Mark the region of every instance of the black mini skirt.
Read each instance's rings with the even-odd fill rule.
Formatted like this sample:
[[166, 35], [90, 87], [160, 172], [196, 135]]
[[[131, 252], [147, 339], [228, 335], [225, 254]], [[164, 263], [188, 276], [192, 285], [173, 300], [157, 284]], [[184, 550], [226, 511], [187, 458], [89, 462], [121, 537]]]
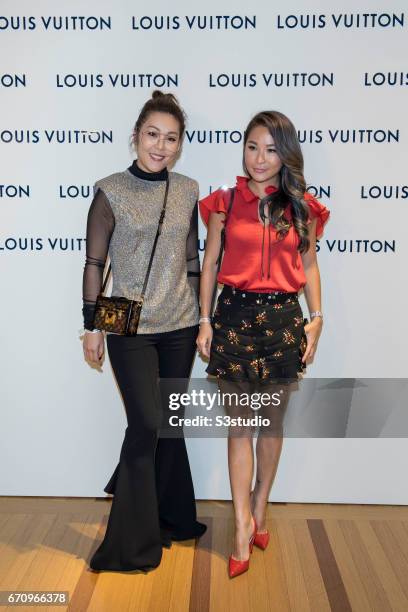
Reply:
[[298, 380], [305, 367], [300, 358], [300, 345], [304, 329], [304, 319], [297, 292], [282, 292], [260, 293], [239, 290], [225, 284], [219, 296], [213, 318], [213, 337], [210, 354], [210, 360], [206, 372], [219, 378], [239, 381], [246, 380], [263, 383], [269, 382], [290, 383]]

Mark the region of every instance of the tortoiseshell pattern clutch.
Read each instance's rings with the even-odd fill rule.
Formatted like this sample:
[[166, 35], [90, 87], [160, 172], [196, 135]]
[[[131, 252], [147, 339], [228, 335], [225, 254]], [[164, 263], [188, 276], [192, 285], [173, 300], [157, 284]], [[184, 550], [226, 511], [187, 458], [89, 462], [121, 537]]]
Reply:
[[106, 297], [100, 294], [97, 299], [95, 312], [94, 327], [98, 329], [121, 335], [130, 336], [136, 336], [143, 300], [128, 300], [127, 298], [114, 296]]

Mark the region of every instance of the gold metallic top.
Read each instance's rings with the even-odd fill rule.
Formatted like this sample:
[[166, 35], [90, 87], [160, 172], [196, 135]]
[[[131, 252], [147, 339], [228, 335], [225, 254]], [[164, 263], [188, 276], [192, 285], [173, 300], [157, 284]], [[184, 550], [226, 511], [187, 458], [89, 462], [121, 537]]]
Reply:
[[[198, 198], [198, 182], [176, 172], [169, 172], [170, 183], [166, 211], [161, 233], [158, 240], [147, 286], [137, 333], [152, 333], [165, 332], [192, 326], [198, 324], [199, 312], [197, 296], [187, 277], [186, 246], [193, 210]], [[112, 295], [135, 299], [140, 296], [163, 204], [165, 189], [165, 181], [150, 181], [139, 178], [127, 170], [107, 177], [96, 182], [94, 188], [95, 194], [100, 188], [107, 197], [115, 219], [115, 227], [109, 243], [109, 253], [112, 269]]]

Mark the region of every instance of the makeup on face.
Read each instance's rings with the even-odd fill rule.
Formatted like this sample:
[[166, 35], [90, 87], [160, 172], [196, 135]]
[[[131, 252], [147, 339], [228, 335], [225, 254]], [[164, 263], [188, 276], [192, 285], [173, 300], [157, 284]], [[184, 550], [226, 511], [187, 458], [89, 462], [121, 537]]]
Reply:
[[179, 124], [176, 118], [169, 113], [155, 112], [149, 115], [146, 121], [141, 127], [140, 131], [137, 137], [136, 145], [138, 158], [138, 164], [143, 171], [150, 172], [159, 172], [169, 165], [177, 155], [179, 151], [181, 142], [180, 141]]
[[251, 130], [245, 145], [244, 159], [247, 170], [254, 182], [269, 185], [279, 186], [279, 173], [282, 166], [282, 163], [278, 155], [274, 144], [274, 140], [268, 129], [263, 126], [257, 126]]

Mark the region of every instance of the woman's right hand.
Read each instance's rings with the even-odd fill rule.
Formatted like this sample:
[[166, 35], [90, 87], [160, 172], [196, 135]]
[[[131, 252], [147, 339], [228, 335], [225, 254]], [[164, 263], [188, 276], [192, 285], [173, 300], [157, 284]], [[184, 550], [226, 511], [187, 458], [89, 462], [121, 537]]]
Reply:
[[104, 355], [104, 337], [102, 332], [98, 332], [94, 333], [85, 331], [83, 342], [83, 348], [85, 359], [90, 362], [96, 363], [100, 365]]
[[213, 332], [211, 324], [207, 322], [200, 324], [199, 333], [197, 337], [196, 342], [199, 352], [204, 356], [208, 358], [210, 357], [210, 350], [213, 334]]

